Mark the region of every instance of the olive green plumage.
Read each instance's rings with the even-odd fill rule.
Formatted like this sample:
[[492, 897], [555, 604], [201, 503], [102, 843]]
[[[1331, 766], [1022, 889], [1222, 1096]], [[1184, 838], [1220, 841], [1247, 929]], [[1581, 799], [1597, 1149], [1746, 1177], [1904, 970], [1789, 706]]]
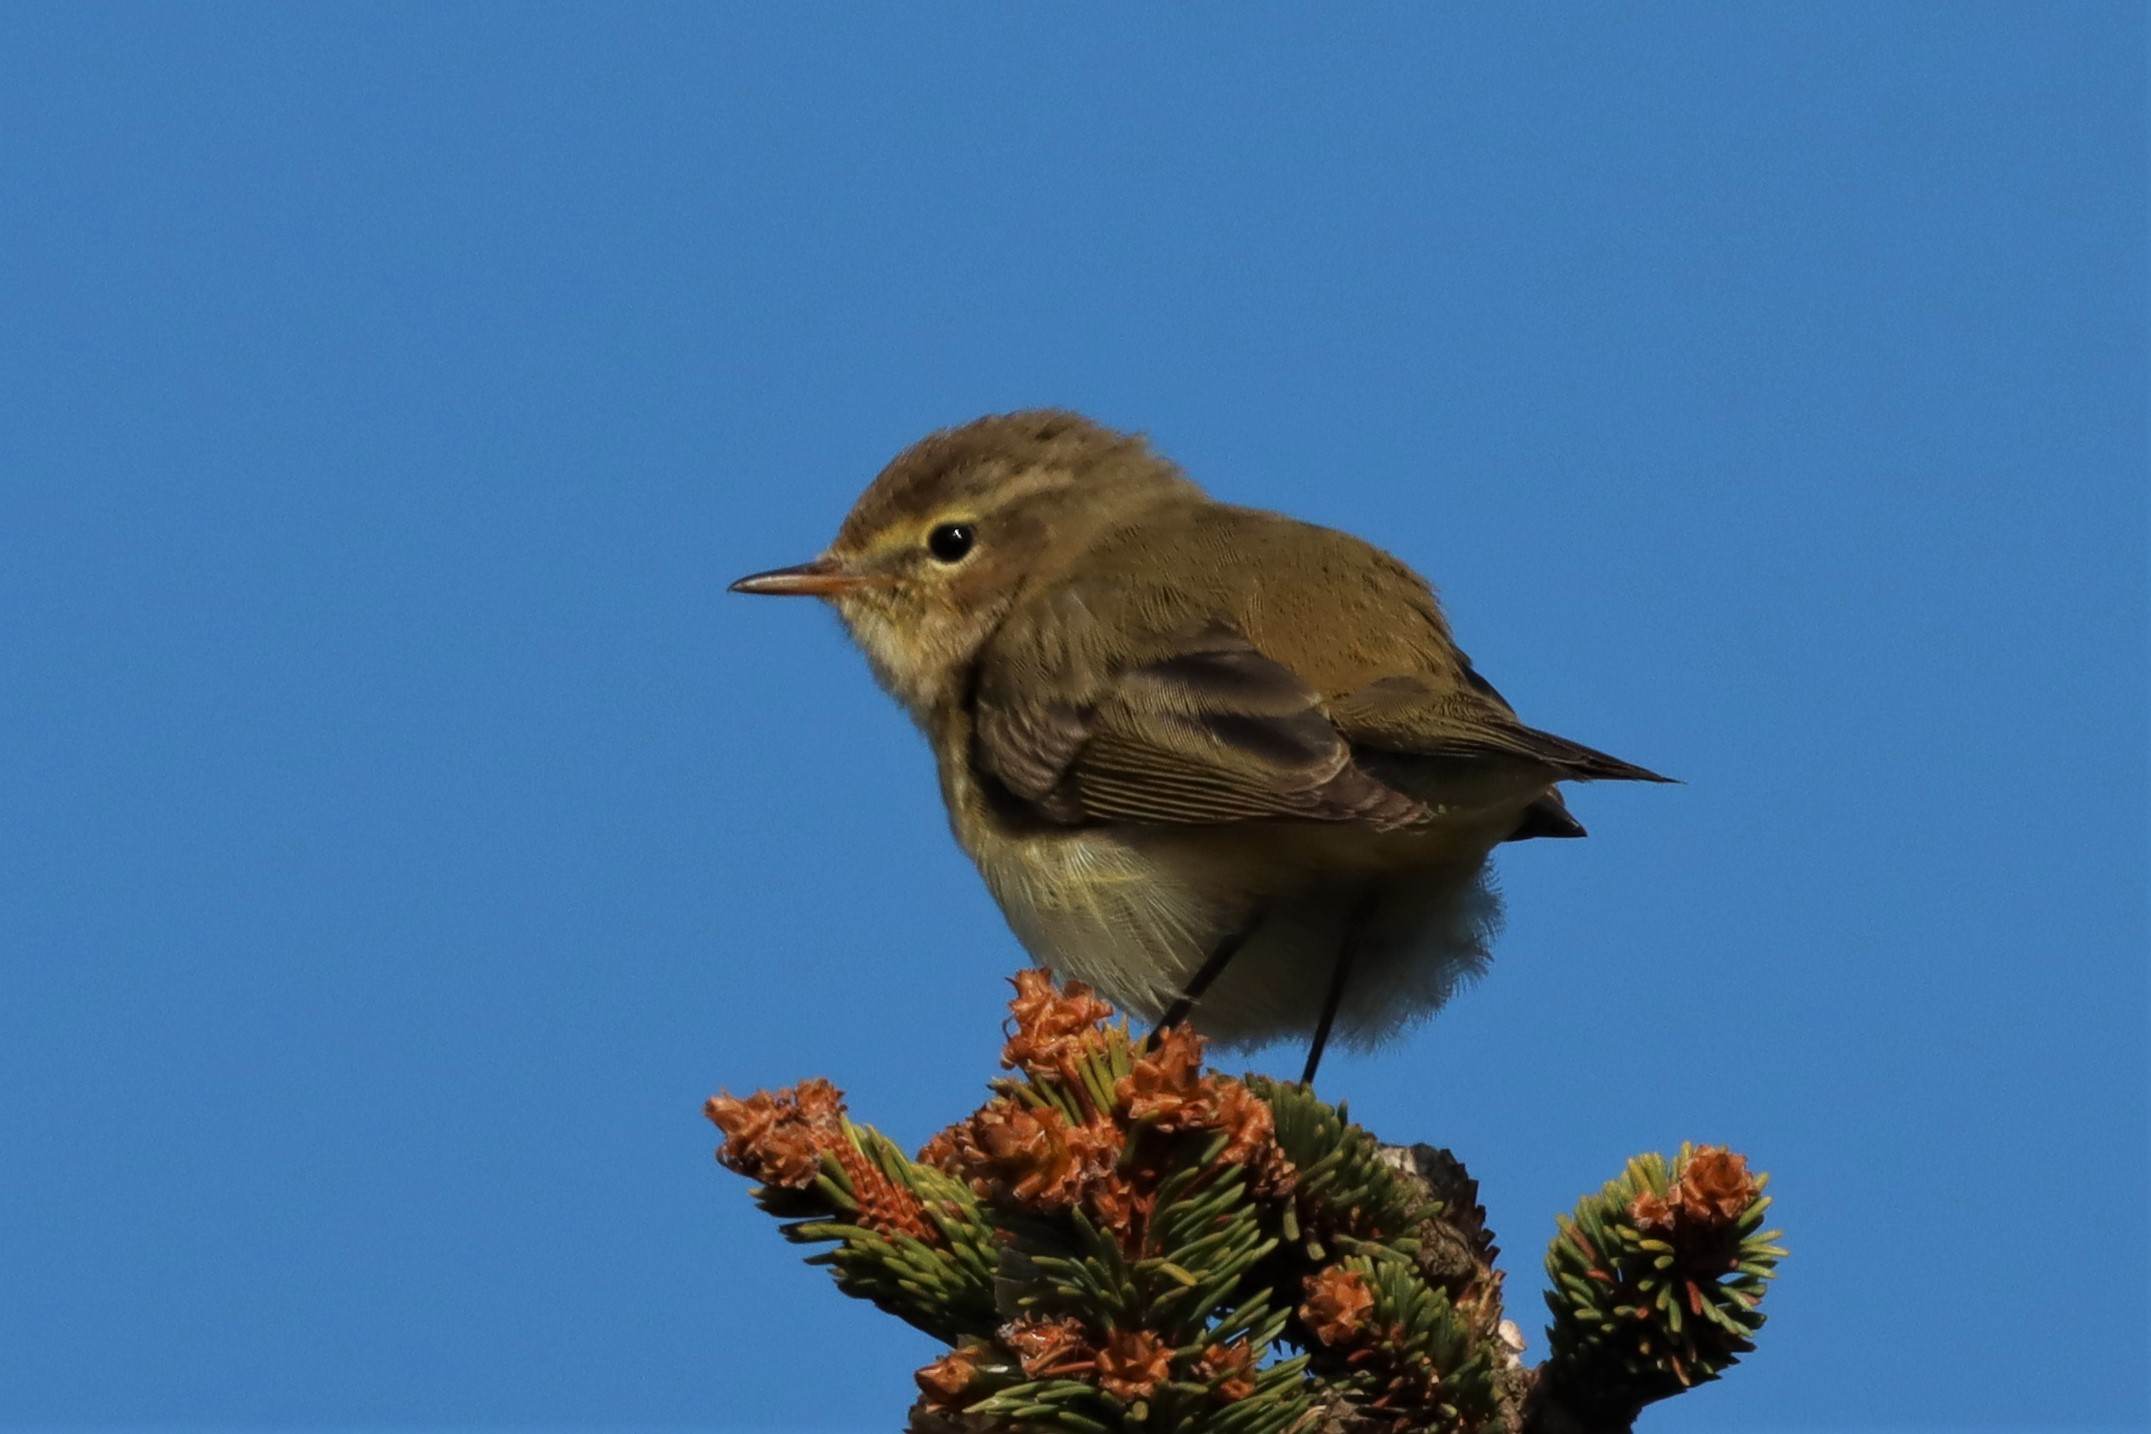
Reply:
[[1243, 1046], [1316, 1031], [1331, 973], [1351, 947], [1350, 979], [1333, 993], [1338, 1034], [1366, 1046], [1432, 1010], [1485, 965], [1500, 906], [1485, 877], [1488, 853], [1508, 839], [1583, 835], [1556, 790], [1563, 780], [1663, 780], [1645, 769], [1524, 723], [1457, 646], [1431, 587], [1400, 560], [1348, 534], [1212, 499], [1140, 439], [1050, 410], [993, 417], [930, 436], [900, 456], [867, 489], [822, 558], [739, 581], [738, 590], [828, 597], [884, 683], [929, 736], [955, 832], [1034, 960], [1090, 982], [1128, 1010], [1155, 1020], [1222, 943], [1243, 942], [1193, 1015], [1206, 1034]]

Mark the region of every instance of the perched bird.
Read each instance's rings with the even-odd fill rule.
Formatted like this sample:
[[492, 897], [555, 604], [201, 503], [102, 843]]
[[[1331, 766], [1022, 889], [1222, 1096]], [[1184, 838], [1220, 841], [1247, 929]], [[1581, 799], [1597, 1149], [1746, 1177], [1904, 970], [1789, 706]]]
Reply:
[[1554, 785], [1562, 780], [1667, 780], [1639, 767], [1524, 724], [1456, 646], [1429, 584], [1389, 554], [1347, 534], [1212, 499], [1142, 440], [1064, 411], [1030, 411], [990, 417], [930, 435], [894, 459], [864, 492], [821, 558], [739, 579], [734, 592], [828, 598], [886, 689], [908, 709], [931, 743], [953, 829], [1031, 957], [1147, 1019], [1186, 1020], [1228, 1046], [1306, 1037], [1310, 1082], [1331, 1033], [1366, 1048], [1436, 1008], [1486, 965], [1501, 909], [1486, 872], [1490, 850], [1507, 840], [1584, 835]]

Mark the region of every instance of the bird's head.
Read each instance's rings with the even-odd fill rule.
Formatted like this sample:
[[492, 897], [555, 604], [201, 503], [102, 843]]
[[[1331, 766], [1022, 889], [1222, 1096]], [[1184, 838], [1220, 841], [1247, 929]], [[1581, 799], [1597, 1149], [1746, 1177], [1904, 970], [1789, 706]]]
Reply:
[[742, 577], [731, 590], [750, 594], [815, 596], [830, 600], [872, 666], [879, 681], [920, 719], [961, 695], [972, 663], [1030, 580], [1065, 568], [1099, 533], [1127, 521], [1159, 498], [1198, 491], [1138, 436], [1116, 433], [1071, 412], [1036, 410], [989, 417], [929, 435], [892, 460], [858, 499], [829, 548], [812, 562]]

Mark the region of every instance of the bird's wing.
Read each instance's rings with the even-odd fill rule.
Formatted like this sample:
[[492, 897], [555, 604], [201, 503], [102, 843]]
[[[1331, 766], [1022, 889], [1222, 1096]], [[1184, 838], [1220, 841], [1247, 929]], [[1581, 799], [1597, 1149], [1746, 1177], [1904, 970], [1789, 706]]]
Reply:
[[1353, 744], [1411, 756], [1470, 759], [1518, 759], [1547, 766], [1550, 780], [1632, 780], [1663, 782], [1672, 780], [1597, 750], [1523, 724], [1494, 690], [1466, 665], [1462, 684], [1432, 675], [1389, 676], [1367, 684], [1329, 703], [1329, 714], [1338, 731]]
[[1511, 842], [1540, 838], [1580, 838], [1588, 835], [1587, 831], [1569, 810], [1558, 788], [1551, 788], [1527, 805], [1515, 829], [1503, 840]]
[[1031, 644], [1030, 651], [1056, 654], [1046, 662], [988, 662], [981, 669], [974, 703], [973, 752], [979, 766], [1040, 815], [1056, 822], [1216, 823], [1279, 817], [1358, 822], [1385, 829], [1419, 820], [1426, 808], [1356, 766], [1349, 744], [1322, 712], [1320, 695], [1291, 669], [1267, 657], [1234, 628], [1213, 620], [1119, 663], [1085, 662], [1082, 642]]

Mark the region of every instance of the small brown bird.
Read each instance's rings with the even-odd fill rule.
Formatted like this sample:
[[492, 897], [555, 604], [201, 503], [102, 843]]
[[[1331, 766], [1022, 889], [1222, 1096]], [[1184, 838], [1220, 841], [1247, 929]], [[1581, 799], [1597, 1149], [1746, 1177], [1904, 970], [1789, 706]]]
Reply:
[[1428, 583], [1388, 553], [1340, 532], [1213, 500], [1143, 441], [1063, 411], [993, 416], [931, 435], [894, 459], [862, 495], [823, 557], [738, 580], [733, 591], [829, 598], [886, 689], [905, 705], [931, 742], [954, 832], [1032, 957], [1147, 1019], [1186, 1020], [1229, 1046], [1306, 1036], [1310, 1082], [1331, 1033], [1367, 1048], [1435, 1009], [1486, 965], [1501, 906], [1486, 877], [1491, 848], [1508, 840], [1584, 836], [1554, 784], [1566, 780], [1666, 778], [1523, 723], [1457, 647]]

